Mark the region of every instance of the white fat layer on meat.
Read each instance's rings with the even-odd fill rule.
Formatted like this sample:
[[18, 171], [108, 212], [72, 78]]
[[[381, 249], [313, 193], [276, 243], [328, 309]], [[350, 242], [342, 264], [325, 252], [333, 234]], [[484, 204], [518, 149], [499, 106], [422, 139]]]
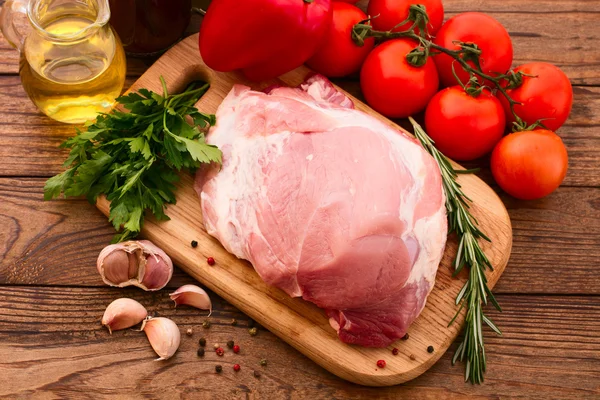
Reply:
[[[231, 166], [222, 170], [218, 174], [220, 188], [212, 200], [212, 206], [218, 216], [217, 225], [206, 229], [210, 235], [218, 237], [227, 250], [239, 258], [250, 259], [249, 252], [243, 245], [244, 241], [239, 239], [242, 233], [242, 222], [237, 219], [242, 218], [245, 227], [252, 227], [252, 233], [263, 236], [258, 227], [257, 217], [255, 211], [244, 207], [253, 202], [244, 199], [254, 197], [265, 198], [267, 187], [262, 182], [264, 178], [261, 171], [257, 165], [258, 159], [269, 151], [280, 155], [282, 147], [291, 134], [289, 131], [276, 134], [251, 139], [247, 138], [237, 138], [229, 156]], [[203, 192], [201, 196], [202, 201], [211, 201]]]
[[[260, 132], [256, 132], [259, 136], [252, 138], [236, 135], [236, 125], [240, 123], [235, 112], [236, 107], [242, 99], [248, 99], [244, 96], [236, 95], [232, 90], [224, 100], [217, 113], [217, 125], [211, 131], [207, 139], [208, 143], [223, 147], [230, 145], [231, 150], [227, 164], [213, 179], [218, 179], [220, 188], [212, 199], [205, 193], [201, 193], [201, 201], [211, 205], [217, 216], [216, 226], [205, 220], [208, 234], [218, 238], [224, 247], [239, 258], [250, 259], [248, 250], [244, 245], [244, 240], [240, 240], [242, 222], [237, 219], [238, 215], [244, 219], [244, 225], [253, 227], [253, 233], [262, 236], [258, 228], [258, 223], [254, 210], [246, 209], [232, 211], [233, 208], [252, 203], [243, 200], [256, 194], [262, 197], [266, 197], [266, 186], [260, 182], [263, 178], [261, 171], [257, 166], [258, 159], [269, 150], [277, 154], [281, 154], [284, 143], [291, 133], [283, 132], [266, 136], [260, 136]], [[248, 188], [256, 190], [255, 194], [249, 192]]]
[[445, 207], [441, 207], [436, 213], [426, 218], [422, 218], [416, 222], [413, 228], [413, 236], [419, 238], [421, 249], [408, 279], [407, 283], [412, 283], [420, 280], [424, 277], [430, 284], [430, 291], [433, 286], [438, 266], [444, 251], [444, 246], [440, 248], [439, 243], [445, 243], [447, 233], [445, 229], [440, 229], [440, 226], [445, 227], [446, 212]]

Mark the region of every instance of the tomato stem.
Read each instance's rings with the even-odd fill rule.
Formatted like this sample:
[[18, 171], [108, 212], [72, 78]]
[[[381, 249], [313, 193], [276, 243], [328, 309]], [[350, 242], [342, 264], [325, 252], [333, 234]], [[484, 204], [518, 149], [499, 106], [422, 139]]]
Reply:
[[[425, 65], [426, 57], [439, 55], [443, 53], [453, 58], [466, 71], [473, 77], [479, 77], [484, 83], [491, 82], [500, 93], [505, 97], [509, 104], [511, 112], [515, 119], [513, 131], [524, 130], [530, 128], [519, 116], [515, 110], [515, 105], [521, 104], [510, 97], [505, 87], [501, 84], [505, 81], [509, 82], [508, 88], [516, 87], [522, 83], [522, 73], [511, 71], [505, 74], [497, 74], [491, 75], [483, 72], [479, 61], [482, 52], [475, 43], [454, 42], [461, 48], [457, 50], [448, 49], [433, 42], [426, 31], [426, 26], [429, 20], [424, 6], [418, 5], [411, 5], [409, 17], [389, 31], [377, 31], [369, 24], [370, 18], [353, 25], [352, 37], [357, 45], [363, 45], [365, 39], [371, 37], [383, 40], [388, 40], [398, 38], [409, 38], [419, 43], [419, 47], [407, 54], [407, 59], [410, 64], [417, 67]], [[415, 18], [412, 26], [408, 30], [394, 32], [393, 30], [412, 20]], [[455, 74], [459, 84], [466, 90], [468, 89]], [[424, 30], [420, 25], [422, 21], [426, 21]], [[474, 91], [470, 91], [469, 95], [479, 95]], [[468, 61], [474, 62], [475, 67], [471, 66]], [[418, 35], [415, 28], [420, 28]], [[474, 84], [471, 79], [469, 85]]]

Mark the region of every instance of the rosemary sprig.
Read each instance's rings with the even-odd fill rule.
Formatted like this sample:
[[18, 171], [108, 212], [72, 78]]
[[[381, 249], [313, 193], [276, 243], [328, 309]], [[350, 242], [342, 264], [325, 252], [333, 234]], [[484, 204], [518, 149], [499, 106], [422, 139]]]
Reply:
[[498, 311], [502, 311], [488, 286], [485, 274], [486, 269], [494, 270], [492, 265], [480, 246], [479, 239], [491, 241], [478, 227], [478, 222], [471, 213], [469, 205], [471, 201], [463, 192], [461, 186], [457, 181], [458, 174], [465, 172], [455, 170], [448, 159], [435, 148], [433, 141], [413, 118], [409, 117], [416, 137], [424, 148], [436, 161], [439, 166], [446, 198], [446, 204], [449, 226], [449, 233], [455, 232], [459, 240], [457, 252], [454, 262], [454, 277], [467, 265], [469, 269], [469, 278], [456, 297], [455, 303], [460, 306], [448, 326], [452, 324], [466, 306], [466, 314], [462, 340], [455, 353], [452, 360], [453, 365], [459, 360], [465, 362], [465, 381], [479, 384], [483, 382], [486, 369], [486, 360], [482, 328], [484, 323], [500, 336], [501, 332], [489, 318], [483, 313], [483, 307], [490, 301]]

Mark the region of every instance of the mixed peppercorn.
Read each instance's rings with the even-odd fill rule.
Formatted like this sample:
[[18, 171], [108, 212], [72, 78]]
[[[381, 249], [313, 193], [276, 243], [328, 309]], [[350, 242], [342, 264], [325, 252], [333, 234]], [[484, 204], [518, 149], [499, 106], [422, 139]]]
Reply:
[[[201, 337], [198, 341], [199, 347], [197, 351], [198, 357], [204, 357], [206, 353], [205, 348], [207, 341], [205, 337]], [[234, 340], [228, 340], [226, 343], [226, 348], [231, 349], [234, 354], [239, 354], [241, 350], [240, 344], [236, 344]], [[258, 327], [254, 320], [249, 320], [248, 325], [251, 336], [257, 335]], [[225, 348], [216, 342], [213, 347], [217, 356], [222, 357], [225, 355]], [[236, 373], [241, 370], [241, 365], [237, 363], [233, 365], [233, 369]], [[202, 325], [206, 329], [210, 328], [211, 325], [209, 320], [205, 320]], [[223, 369], [222, 365], [216, 365], [215, 368], [216, 373], [222, 373]], [[253, 374], [255, 378], [260, 378], [261, 374], [260, 371], [254, 370]], [[261, 359], [259, 363], [263, 367], [267, 365], [267, 359]], [[232, 325], [237, 325], [237, 321], [233, 318]]]
[[[251, 336], [255, 336], [258, 333], [258, 329], [254, 320], [249, 319], [248, 324], [248, 330]], [[204, 358], [205, 354], [206, 338], [202, 337], [198, 342], [201, 347], [197, 351], [197, 355]], [[235, 340], [229, 340], [226, 344], [227, 348], [232, 350], [234, 354], [238, 354], [240, 351], [240, 346], [233, 341]], [[226, 351], [218, 344], [214, 344], [215, 353], [222, 358]], [[376, 361], [377, 368], [385, 368], [387, 364], [385, 360], [381, 359]], [[205, 329], [210, 328], [211, 324], [210, 320], [205, 320], [202, 325]], [[241, 370], [240, 364], [233, 364], [233, 369], [236, 373]], [[261, 359], [259, 363], [262, 367], [267, 367], [267, 359]], [[218, 373], [221, 373], [223, 369], [221, 365], [216, 365], [214, 370]], [[260, 378], [261, 372], [254, 369], [253, 374], [255, 378]], [[427, 348], [427, 353], [433, 353], [435, 349], [431, 344]], [[391, 351], [393, 355], [399, 355], [399, 349], [394, 347]], [[402, 338], [404, 341], [409, 339], [409, 335], [407, 332]], [[233, 319], [230, 325], [237, 326], [237, 320]], [[411, 360], [415, 360], [416, 358], [412, 353], [408, 356]], [[191, 336], [192, 332], [191, 327], [186, 333]], [[214, 264], [214, 259], [210, 258], [206, 261], [212, 260]]]

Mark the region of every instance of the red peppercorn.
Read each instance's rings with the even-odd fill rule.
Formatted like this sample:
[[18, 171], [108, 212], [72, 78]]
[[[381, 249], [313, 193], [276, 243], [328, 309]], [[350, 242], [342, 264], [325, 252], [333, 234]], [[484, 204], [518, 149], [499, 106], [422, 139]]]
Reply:
[[392, 354], [394, 355], [398, 355], [399, 351], [397, 348], [393, 348], [392, 350]]
[[224, 354], [224, 349], [220, 347], [218, 347], [215, 351], [218, 356], [223, 356]]
[[238, 345], [234, 345], [233, 348], [233, 352], [235, 353], [239, 353], [240, 349], [240, 346]]
[[241, 368], [239, 364], [233, 364], [235, 365], [233, 367], [234, 371], [238, 372], [236, 371], [240, 371]]
[[378, 360], [377, 362], [377, 366], [380, 368], [385, 368], [386, 364], [385, 360]]
[[207, 260], [208, 265], [213, 266], [215, 263], [215, 259], [212, 257], [208, 257]]

